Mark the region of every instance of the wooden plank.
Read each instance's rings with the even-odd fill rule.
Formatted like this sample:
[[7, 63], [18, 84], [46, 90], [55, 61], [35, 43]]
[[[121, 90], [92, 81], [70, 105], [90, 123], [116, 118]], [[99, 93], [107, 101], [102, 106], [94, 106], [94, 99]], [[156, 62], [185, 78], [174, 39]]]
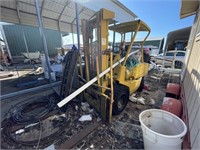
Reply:
[[76, 135], [72, 136], [73, 137], [65, 142], [66, 143], [61, 144], [61, 146], [57, 149], [70, 149], [81, 140], [88, 135], [94, 130], [102, 123], [98, 122], [95, 122], [88, 126], [84, 129], [78, 133]]

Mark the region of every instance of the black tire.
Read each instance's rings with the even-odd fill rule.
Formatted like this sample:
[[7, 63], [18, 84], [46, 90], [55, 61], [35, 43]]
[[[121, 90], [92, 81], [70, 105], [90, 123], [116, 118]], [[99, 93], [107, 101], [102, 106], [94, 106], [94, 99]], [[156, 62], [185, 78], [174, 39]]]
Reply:
[[128, 87], [125, 86], [117, 83], [115, 84], [114, 85], [114, 97], [113, 110], [112, 114], [115, 115], [119, 115], [125, 108], [128, 102], [129, 98], [129, 91]]
[[[63, 62], [65, 67], [64, 68], [62, 80], [60, 94], [60, 100], [64, 99], [66, 97], [71, 94], [72, 85], [74, 80], [75, 70], [76, 65], [78, 58], [78, 51], [69, 51], [65, 57]], [[66, 112], [68, 104], [65, 105], [59, 109], [61, 109], [61, 111]]]
[[142, 91], [144, 88], [144, 78], [143, 76], [139, 87], [137, 90], [138, 92], [142, 92]]
[[179, 61], [175, 61], [175, 68], [180, 69], [182, 68], [183, 64], [183, 62]]

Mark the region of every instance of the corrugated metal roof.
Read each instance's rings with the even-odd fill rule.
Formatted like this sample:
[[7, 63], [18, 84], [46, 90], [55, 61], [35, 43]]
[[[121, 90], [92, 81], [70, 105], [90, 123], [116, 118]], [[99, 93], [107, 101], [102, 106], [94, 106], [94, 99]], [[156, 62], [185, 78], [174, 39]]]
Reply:
[[[71, 32], [71, 26], [73, 23], [73, 29], [74, 33], [76, 33], [75, 8], [75, 2], [74, 0], [39, 0], [39, 6], [41, 11], [41, 15], [43, 19], [43, 24], [44, 28], [50, 29], [59, 30], [63, 32]], [[17, 7], [18, 8], [20, 16], [21, 24], [23, 25], [38, 26], [38, 24], [35, 7], [34, 0], [4, 0], [0, 2], [1, 14], [1, 16], [0, 21], [18, 24], [20, 23], [17, 11]], [[88, 19], [92, 16], [93, 16], [95, 12], [99, 11], [101, 8], [105, 8], [115, 12], [116, 15], [115, 20], [119, 22], [122, 22], [134, 20], [137, 16], [122, 4], [116, 0], [106, 0], [102, 1], [98, 0], [89, 0], [85, 1], [81, 0], [76, 1], [79, 5], [79, 21], [82, 19]]]
[[134, 18], [137, 18], [137, 16], [121, 3], [119, 1], [115, 0], [103, 0], [103, 2], [100, 0], [76, 0], [77, 2], [86, 7], [97, 12], [98, 11], [102, 8], [104, 8], [114, 12], [115, 13], [115, 17], [114, 20], [121, 23], [124, 22], [132, 21], [136, 19]]

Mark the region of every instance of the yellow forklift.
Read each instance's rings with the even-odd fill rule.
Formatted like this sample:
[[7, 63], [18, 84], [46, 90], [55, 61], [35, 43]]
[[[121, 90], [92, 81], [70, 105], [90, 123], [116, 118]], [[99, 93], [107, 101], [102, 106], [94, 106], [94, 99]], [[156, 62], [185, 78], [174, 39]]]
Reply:
[[[114, 13], [110, 11], [105, 9], [101, 9], [95, 16], [89, 20], [82, 20], [83, 47], [85, 65], [80, 67], [79, 76], [81, 86], [88, 82], [95, 77], [97, 77], [97, 83], [93, 84], [84, 91], [83, 96], [85, 100], [97, 110], [101, 116], [103, 120], [111, 121], [112, 115], [117, 115], [121, 113], [125, 108], [130, 98], [128, 97], [144, 85], [143, 78], [148, 72], [148, 63], [143, 62], [143, 46], [145, 41], [150, 33], [150, 29], [143, 21], [139, 20], [108, 26], [113, 23]], [[134, 32], [131, 38], [129, 45], [124, 47], [120, 47], [120, 52], [113, 57], [113, 52], [108, 48], [109, 44], [108, 38], [109, 30], [120, 33], [122, 40], [123, 46], [125, 38], [124, 34]], [[141, 46], [140, 52], [141, 56], [139, 61], [134, 55], [129, 57], [131, 50], [133, 44], [136, 36], [139, 31], [148, 32]], [[110, 67], [110, 71], [100, 78], [100, 73], [105, 71], [105, 70]], [[119, 62], [115, 69], [112, 65]]]
[[[100, 114], [101, 118], [105, 121], [111, 122], [112, 118], [112, 115], [117, 115], [121, 113], [125, 108], [129, 100], [129, 96], [139, 89], [143, 87], [144, 82], [143, 78], [148, 72], [148, 64], [143, 62], [143, 46], [145, 41], [150, 33], [150, 29], [143, 21], [139, 20], [118, 24], [111, 26], [109, 25], [114, 23], [113, 19], [116, 15], [111, 11], [104, 9], [99, 10], [93, 17], [88, 20], [82, 20], [83, 49], [84, 57], [79, 57], [78, 79], [80, 88], [72, 93], [70, 92], [71, 86], [72, 74], [75, 69], [75, 62], [68, 59], [64, 73], [63, 77], [63, 81], [61, 87], [61, 100], [58, 104], [59, 107], [63, 107], [67, 103], [76, 96], [81, 93], [81, 97], [82, 97]], [[109, 49], [109, 42], [108, 40], [109, 30], [120, 33], [122, 38], [120, 50], [118, 54], [113, 54], [113, 50]], [[140, 50], [134, 51], [131, 49], [134, 42], [136, 36], [139, 31], [143, 31], [148, 33], [145, 37]], [[131, 36], [131, 40], [129, 44], [125, 46], [125, 42], [124, 35], [130, 32], [135, 33]], [[69, 58], [75, 57], [79, 54], [76, 52], [72, 52], [68, 54]], [[136, 56], [134, 55], [140, 52], [141, 56], [139, 60]], [[84, 64], [83, 66], [82, 59], [84, 59]], [[82, 56], [82, 54], [78, 55]]]

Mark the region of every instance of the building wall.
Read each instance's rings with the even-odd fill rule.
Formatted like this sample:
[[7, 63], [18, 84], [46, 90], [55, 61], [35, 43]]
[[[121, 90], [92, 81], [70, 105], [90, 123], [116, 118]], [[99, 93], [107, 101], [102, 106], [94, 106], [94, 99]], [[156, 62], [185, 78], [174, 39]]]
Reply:
[[[35, 27], [28, 26], [12, 25], [4, 25], [3, 27], [8, 43], [10, 50], [12, 56], [19, 56], [21, 53], [26, 52], [25, 41], [24, 43], [23, 36], [22, 32], [24, 28], [24, 31], [28, 47], [29, 52], [34, 52], [39, 51], [42, 53], [44, 53], [44, 51], [41, 37], [40, 36], [39, 29]], [[48, 51], [50, 56], [55, 55], [56, 55], [56, 49], [57, 47], [61, 47], [61, 37], [60, 32], [53, 30], [48, 29], [44, 29], [44, 31], [47, 43]]]
[[[153, 46], [157, 46], [159, 49], [160, 50], [159, 53], [162, 53], [163, 48], [164, 44], [164, 37], [163, 39], [155, 40], [148, 40], [147, 38], [147, 42], [146, 40], [144, 44], [146, 46], [152, 45]], [[141, 44], [139, 45], [141, 45], [143, 41], [142, 40], [140, 41], [134, 41], [133, 45]], [[130, 42], [126, 42], [127, 46]], [[121, 43], [116, 43], [116, 45], [120, 44]]]
[[200, 149], [200, 9], [199, 9], [197, 14], [196, 15], [194, 23], [192, 29], [188, 45], [188, 57], [186, 61], [185, 73], [183, 77], [183, 85], [184, 89], [185, 97], [188, 113], [189, 122], [190, 140], [192, 149]]

